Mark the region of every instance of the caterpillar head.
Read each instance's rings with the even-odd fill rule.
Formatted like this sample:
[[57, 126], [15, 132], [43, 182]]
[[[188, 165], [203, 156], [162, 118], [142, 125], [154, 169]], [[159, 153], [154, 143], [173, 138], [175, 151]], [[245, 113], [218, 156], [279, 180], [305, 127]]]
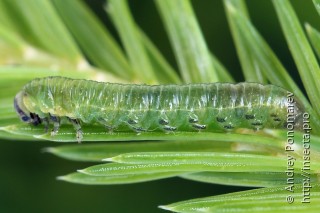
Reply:
[[35, 125], [37, 125], [41, 123], [41, 121], [40, 117], [36, 114], [29, 111], [26, 107], [23, 101], [23, 97], [25, 96], [25, 92], [21, 91], [15, 96], [14, 101], [14, 107], [18, 115], [23, 122], [28, 123]]

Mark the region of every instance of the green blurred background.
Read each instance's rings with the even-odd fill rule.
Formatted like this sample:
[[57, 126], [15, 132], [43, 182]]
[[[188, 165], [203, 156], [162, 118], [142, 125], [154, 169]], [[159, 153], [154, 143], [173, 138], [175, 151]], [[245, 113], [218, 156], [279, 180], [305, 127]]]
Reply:
[[[243, 190], [248, 188], [241, 187], [214, 185], [189, 181], [177, 178], [129, 185], [105, 186], [97, 186], [77, 185], [55, 180], [57, 176], [66, 174], [92, 165], [88, 163], [71, 162], [40, 151], [45, 147], [55, 146], [59, 144], [48, 142], [38, 142], [8, 141], [0, 140], [0, 212], [116, 212], [166, 212], [157, 208], [158, 205], [170, 203], [193, 198], [208, 196]], [[193, 0], [192, 3], [210, 50], [214, 53], [238, 81], [242, 81], [241, 70], [230, 32], [227, 23], [222, 2], [221, 0]], [[270, 1], [247, 0], [248, 9], [254, 24], [264, 37], [293, 76], [297, 76], [297, 72], [281, 30], [274, 10]], [[177, 67], [168, 39], [153, 1], [147, 0], [129, 0], [131, 9], [136, 21], [162, 52], [173, 66]], [[308, 22], [316, 28], [320, 30], [319, 16], [315, 10], [311, 0], [293, 0], [291, 1], [302, 24]], [[87, 0], [86, 2], [95, 12], [117, 39], [115, 30], [103, 9], [104, 0]], [[296, 78], [297, 83], [301, 80]]]

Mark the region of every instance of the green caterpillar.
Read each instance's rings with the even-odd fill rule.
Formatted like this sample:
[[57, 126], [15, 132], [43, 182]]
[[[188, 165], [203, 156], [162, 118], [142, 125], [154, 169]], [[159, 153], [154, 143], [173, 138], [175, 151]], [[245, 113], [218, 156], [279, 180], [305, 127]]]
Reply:
[[[74, 126], [77, 133], [77, 139], [80, 143], [82, 139], [81, 123], [100, 123], [112, 131], [133, 131], [137, 132], [152, 131], [160, 131], [167, 132], [180, 131], [195, 132], [202, 131], [217, 132], [232, 131], [239, 128], [245, 128], [257, 130], [265, 128], [285, 128], [287, 123], [287, 97], [288, 91], [273, 85], [263, 85], [256, 83], [239, 83], [235, 84], [227, 83], [194, 84], [178, 85], [154, 85], [156, 86], [125, 84], [103, 83], [93, 81], [72, 79], [63, 77], [46, 77], [48, 78], [35, 79], [28, 83], [16, 96], [14, 100], [14, 106], [22, 121], [36, 125], [43, 123], [47, 131], [49, 122], [53, 123], [52, 135], [56, 134], [59, 129], [61, 118], [66, 117]], [[294, 101], [294, 118], [295, 128], [302, 129], [302, 115], [304, 111], [302, 105]]]

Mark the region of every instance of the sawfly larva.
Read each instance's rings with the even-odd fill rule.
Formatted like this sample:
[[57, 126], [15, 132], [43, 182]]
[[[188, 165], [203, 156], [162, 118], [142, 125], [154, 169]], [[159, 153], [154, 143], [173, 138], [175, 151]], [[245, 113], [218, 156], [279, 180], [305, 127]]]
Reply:
[[[176, 131], [185, 132], [230, 132], [240, 128], [259, 130], [265, 128], [277, 129], [286, 127], [288, 102], [288, 96], [294, 95], [279, 87], [272, 85], [263, 85], [256, 83], [217, 83], [174, 85], [156, 85], [152, 86], [144, 85], [106, 83], [84, 80], [73, 79], [62, 77], [49, 77], [31, 80], [14, 98], [14, 107], [22, 121], [36, 125], [43, 123], [47, 131], [49, 123], [53, 123], [52, 136], [58, 132], [62, 118], [67, 118], [75, 128], [78, 142], [82, 141], [81, 123], [95, 124], [97, 123], [103, 125], [111, 131], [133, 131], [138, 132], [153, 131], [172, 132]], [[303, 109], [302, 105], [294, 101], [294, 120], [296, 129], [301, 129]]]

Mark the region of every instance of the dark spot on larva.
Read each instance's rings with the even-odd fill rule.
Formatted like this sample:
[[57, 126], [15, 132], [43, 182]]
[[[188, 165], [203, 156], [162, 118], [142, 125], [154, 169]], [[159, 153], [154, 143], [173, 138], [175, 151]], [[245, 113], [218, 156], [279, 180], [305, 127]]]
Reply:
[[197, 129], [206, 129], [206, 125], [197, 124], [193, 124], [192, 126]]
[[166, 125], [170, 123], [166, 120], [164, 119], [159, 119], [159, 124], [162, 125]]
[[198, 119], [194, 118], [189, 118], [189, 123], [197, 123], [198, 121]]
[[147, 131], [141, 127], [131, 127], [137, 132], [142, 132]]
[[33, 125], [35, 125], [35, 126], [42, 123], [42, 121], [40, 117], [36, 114], [34, 113], [30, 113], [30, 117], [34, 120], [32, 121]]
[[283, 128], [289, 128], [287, 127], [288, 123], [287, 120], [285, 123], [284, 121]]
[[128, 124], [134, 125], [132, 124], [137, 124], [139, 122], [136, 120], [130, 119], [126, 122], [128, 122]]
[[246, 114], [245, 117], [247, 120], [250, 120], [255, 118], [255, 115], [250, 114]]
[[254, 126], [261, 126], [262, 124], [263, 123], [258, 121], [256, 122], [255, 122], [250, 123]]
[[163, 129], [169, 131], [175, 131], [177, 128], [176, 127], [168, 126], [164, 126]]
[[270, 116], [272, 117], [276, 117], [278, 116], [274, 113], [271, 113]]
[[68, 117], [67, 118], [72, 124], [76, 125], [80, 125], [80, 120], [79, 119], [75, 119]]
[[279, 122], [281, 121], [281, 119], [277, 117], [272, 120]]
[[50, 118], [50, 120], [54, 122], [58, 122], [59, 121], [58, 117], [53, 115], [49, 114]]
[[35, 114], [33, 113], [28, 114], [30, 115], [31, 119], [34, 119], [35, 118]]
[[216, 116], [216, 120], [220, 123], [222, 123], [226, 121], [226, 119], [225, 118], [217, 117]]
[[225, 125], [224, 128], [227, 129], [233, 129], [234, 128], [230, 123], [229, 125]]

